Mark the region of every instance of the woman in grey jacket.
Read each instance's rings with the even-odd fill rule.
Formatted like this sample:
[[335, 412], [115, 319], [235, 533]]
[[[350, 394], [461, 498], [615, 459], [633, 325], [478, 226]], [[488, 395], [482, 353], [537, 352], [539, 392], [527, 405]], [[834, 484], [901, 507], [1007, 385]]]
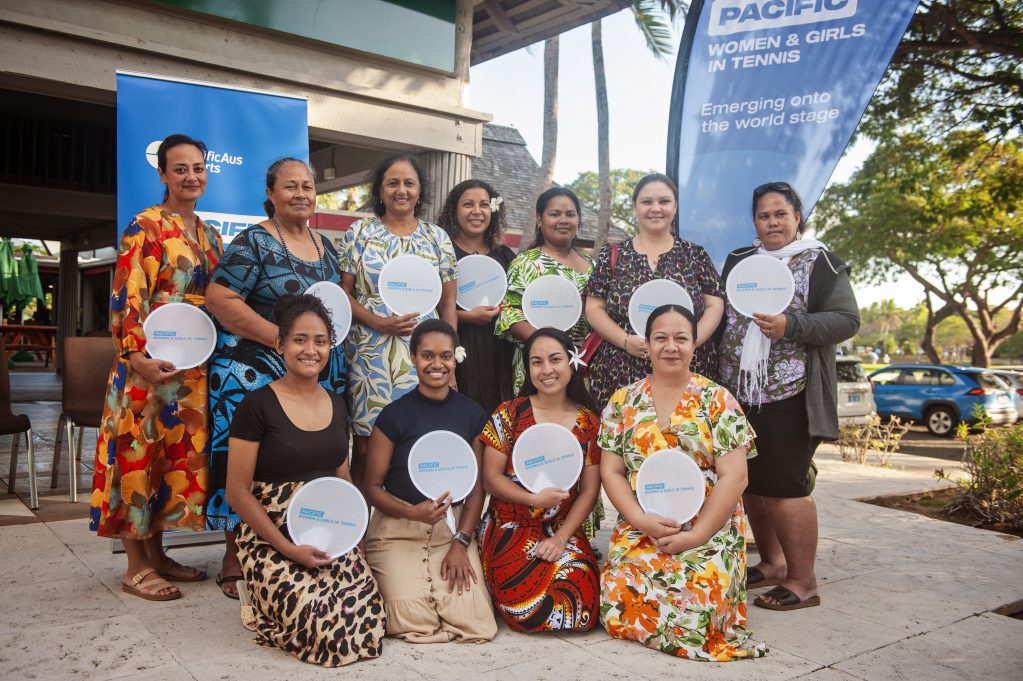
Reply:
[[749, 481], [744, 500], [761, 562], [747, 570], [747, 588], [776, 587], [754, 599], [755, 605], [776, 610], [788, 610], [819, 605], [814, 567], [818, 531], [816, 507], [810, 492], [809, 470], [813, 453], [821, 441], [838, 438], [835, 345], [853, 336], [860, 325], [858, 309], [845, 264], [817, 240], [801, 238], [805, 227], [799, 194], [787, 183], [771, 182], [756, 188], [753, 194], [753, 220], [757, 235], [754, 246], [733, 251], [725, 262], [723, 280], [737, 263], [755, 253], [779, 258], [791, 270], [796, 287], [791, 304], [780, 314], [745, 317], [728, 304], [719, 345], [721, 382], [739, 399], [756, 434], [758, 456], [748, 461]]

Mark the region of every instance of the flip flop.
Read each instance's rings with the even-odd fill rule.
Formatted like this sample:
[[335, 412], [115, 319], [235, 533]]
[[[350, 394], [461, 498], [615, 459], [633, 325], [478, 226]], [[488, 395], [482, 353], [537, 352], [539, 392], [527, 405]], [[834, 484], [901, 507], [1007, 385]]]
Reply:
[[747, 580], [747, 589], [751, 589], [777, 585], [782, 581], [777, 578], [768, 578], [756, 567], [747, 568], [746, 576]]
[[[755, 605], [766, 609], [780, 611], [786, 611], [818, 606], [820, 605], [820, 597], [816, 595], [802, 600], [794, 593], [786, 587], [779, 585], [769, 591], [757, 597], [754, 601]], [[766, 597], [769, 597], [779, 602], [777, 603], [767, 602]]]
[[226, 591], [222, 588], [225, 583], [231, 583], [240, 581], [244, 578], [240, 575], [230, 575], [223, 578], [219, 572], [216, 577], [216, 583], [224, 595], [229, 598], [235, 600], [239, 600], [239, 597], [237, 593], [231, 594]]
[[132, 584], [122, 583], [122, 591], [145, 600], [154, 601], [167, 601], [179, 599], [183, 596], [180, 590], [169, 594], [161, 594], [157, 592], [174, 586], [161, 577], [146, 582], [142, 582], [146, 577], [157, 572], [152, 568], [146, 568], [132, 577]]
[[176, 575], [171, 572], [157, 570], [158, 574], [167, 581], [180, 583], [197, 582], [208, 580], [208, 574], [203, 570], [196, 568], [183, 565], [167, 557], [167, 562], [163, 564], [163, 568], [190, 570], [192, 574], [186, 575]]

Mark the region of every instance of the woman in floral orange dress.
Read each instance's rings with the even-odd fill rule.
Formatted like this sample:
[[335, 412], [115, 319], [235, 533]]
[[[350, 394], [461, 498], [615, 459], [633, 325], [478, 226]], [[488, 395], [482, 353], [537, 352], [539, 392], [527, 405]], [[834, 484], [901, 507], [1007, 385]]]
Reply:
[[[754, 435], [734, 397], [723, 388], [689, 370], [695, 345], [696, 319], [688, 309], [666, 304], [649, 315], [646, 331], [654, 373], [614, 393], [604, 412], [598, 443], [602, 449], [601, 475], [604, 488], [621, 517], [611, 536], [607, 561], [601, 573], [601, 619], [610, 636], [638, 641], [647, 646], [680, 657], [704, 661], [725, 661], [763, 656], [767, 651], [763, 644], [753, 645], [746, 627], [745, 546], [745, 517], [740, 497], [746, 484], [746, 458]], [[658, 515], [644, 512], [635, 495], [637, 473], [644, 460], [656, 451], [677, 447], [698, 463], [705, 477], [706, 502], [688, 526]]]
[[143, 323], [151, 310], [170, 301], [201, 305], [209, 276], [223, 251], [220, 235], [195, 215], [195, 204], [206, 188], [205, 144], [184, 135], [172, 135], [163, 141], [157, 153], [160, 180], [167, 186], [163, 202], [139, 213], [122, 234], [111, 299], [111, 329], [119, 355], [112, 369], [98, 441], [90, 514], [90, 528], [102, 536], [122, 539], [129, 564], [122, 585], [123, 591], [147, 600], [174, 600], [182, 593], [168, 581], [186, 582], [206, 580], [206, 572], [176, 563], [164, 553], [161, 534], [166, 529], [203, 530], [207, 478], [207, 394], [205, 365], [179, 371], [172, 363], [148, 357]]

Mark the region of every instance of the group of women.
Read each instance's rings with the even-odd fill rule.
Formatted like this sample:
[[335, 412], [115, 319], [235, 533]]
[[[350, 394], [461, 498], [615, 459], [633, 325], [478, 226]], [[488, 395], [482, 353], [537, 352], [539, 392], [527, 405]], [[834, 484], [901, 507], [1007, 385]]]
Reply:
[[[174, 583], [206, 579], [206, 573], [174, 562], [162, 551], [162, 530], [223, 528], [227, 547], [217, 580], [226, 596], [237, 597], [240, 580], [249, 596], [257, 641], [319, 665], [336, 666], [380, 655], [385, 634], [418, 643], [491, 640], [497, 633], [496, 613], [517, 632], [586, 631], [600, 621], [611, 635], [690, 659], [723, 661], [765, 655], [746, 629], [746, 582], [776, 586], [755, 601], [766, 608], [791, 609], [819, 603], [813, 573], [817, 521], [808, 487], [810, 458], [820, 440], [836, 438], [834, 344], [854, 334], [859, 319], [845, 266], [817, 241], [802, 238], [802, 209], [795, 191], [783, 183], [764, 184], [753, 193], [755, 248], [733, 252], [726, 267], [755, 252], [781, 258], [794, 273], [797, 294], [784, 314], [743, 317], [725, 301], [721, 280], [704, 249], [678, 236], [676, 185], [665, 175], [644, 176], [632, 194], [640, 229], [634, 238], [602, 248], [595, 261], [574, 248], [582, 207], [572, 191], [554, 187], [537, 198], [534, 242], [517, 256], [502, 244], [503, 198], [489, 183], [469, 179], [451, 190], [434, 224], [423, 220], [425, 177], [413, 156], [387, 158], [373, 175], [372, 217], [353, 224], [338, 250], [308, 227], [315, 204], [314, 174], [304, 162], [286, 157], [270, 166], [266, 176], [267, 220], [246, 230], [224, 252], [218, 235], [194, 214], [206, 184], [203, 143], [174, 134], [159, 147], [158, 168], [166, 189], [163, 202], [140, 213], [123, 233], [112, 298], [112, 331], [121, 355], [113, 368], [98, 446], [92, 508], [92, 529], [124, 541], [128, 562], [122, 589], [146, 600], [172, 600], [182, 595]], [[292, 543], [284, 521], [288, 501], [305, 481], [335, 475], [357, 484], [374, 510], [363, 544], [335, 561], [314, 547]], [[169, 301], [204, 305], [219, 325], [217, 347], [206, 365], [184, 371], [146, 355], [142, 324], [152, 308]], [[704, 473], [707, 498], [699, 514], [687, 525], [642, 510], [635, 495], [637, 471], [647, 457], [669, 447], [693, 457]], [[476, 486], [464, 500], [428, 499], [413, 485], [406, 465], [414, 442], [436, 429], [454, 432], [472, 446], [480, 466]], [[579, 440], [585, 462], [577, 484], [527, 492], [510, 461], [521, 433], [537, 423], [560, 423]], [[443, 286], [437, 309], [390, 315], [377, 287], [383, 265], [407, 253], [434, 263]], [[568, 332], [531, 326], [521, 307], [528, 283], [547, 273], [565, 277], [585, 296], [585, 314]], [[470, 254], [489, 255], [508, 272], [504, 304], [456, 310], [456, 262]], [[671, 279], [688, 290], [693, 308], [665, 304], [650, 314], [645, 329], [629, 329], [628, 305], [632, 290], [652, 279]], [[354, 321], [345, 343], [336, 346], [330, 314], [306, 289], [319, 281], [337, 282], [349, 295]], [[602, 568], [591, 541], [602, 517], [601, 485], [620, 515]], [[744, 497], [762, 560], [746, 571]], [[586, 368], [579, 355], [583, 343], [599, 345]], [[454, 532], [443, 520], [452, 511]]]

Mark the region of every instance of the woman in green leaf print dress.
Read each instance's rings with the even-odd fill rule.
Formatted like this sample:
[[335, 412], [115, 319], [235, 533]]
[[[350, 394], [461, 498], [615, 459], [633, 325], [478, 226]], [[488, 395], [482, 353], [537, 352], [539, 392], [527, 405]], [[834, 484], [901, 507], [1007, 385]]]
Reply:
[[[547, 275], [558, 275], [572, 281], [581, 294], [593, 269], [593, 260], [575, 249], [574, 244], [580, 224], [581, 203], [574, 193], [562, 187], [552, 187], [540, 195], [536, 202], [536, 230], [534, 240], [527, 249], [517, 256], [508, 268], [508, 285], [503, 307], [495, 326], [495, 334], [515, 342], [514, 369], [514, 391], [517, 395], [525, 380], [525, 371], [522, 350], [523, 344], [537, 329], [527, 321], [522, 308], [522, 297], [527, 286], [537, 278]], [[584, 534], [592, 541], [604, 517], [604, 507], [599, 495], [593, 513], [583, 524]], [[582, 314], [579, 319], [566, 333], [578, 349], [591, 329]]]

